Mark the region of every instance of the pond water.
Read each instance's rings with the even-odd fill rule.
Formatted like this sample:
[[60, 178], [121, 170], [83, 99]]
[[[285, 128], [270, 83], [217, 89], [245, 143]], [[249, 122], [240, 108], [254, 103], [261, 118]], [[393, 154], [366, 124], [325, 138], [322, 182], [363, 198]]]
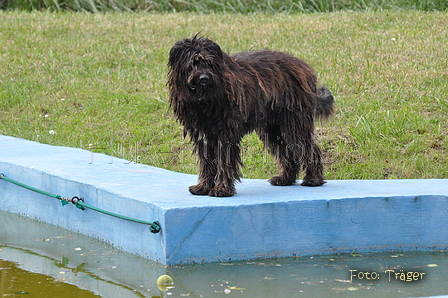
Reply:
[[[356, 253], [334, 256], [314, 256], [291, 258], [167, 267], [121, 251], [100, 241], [60, 228], [16, 215], [0, 211], [0, 297], [108, 297], [234, 297], [256, 298], [265, 297], [368, 297], [423, 297], [448, 295], [448, 252], [418, 252]], [[163, 274], [169, 274], [174, 279], [174, 286], [163, 291], [156, 286], [156, 279]]]

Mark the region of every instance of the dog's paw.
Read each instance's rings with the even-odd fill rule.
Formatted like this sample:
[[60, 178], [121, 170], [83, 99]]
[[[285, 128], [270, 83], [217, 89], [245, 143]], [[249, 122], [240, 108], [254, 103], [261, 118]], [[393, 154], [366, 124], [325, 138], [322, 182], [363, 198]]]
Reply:
[[231, 189], [219, 188], [216, 187], [210, 191], [208, 195], [210, 196], [217, 197], [229, 197], [233, 196], [236, 192], [235, 189]]
[[210, 191], [210, 188], [204, 187], [203, 185], [199, 184], [195, 185], [193, 185], [189, 187], [189, 190], [191, 194], [196, 195], [208, 195]]
[[303, 186], [309, 186], [313, 187], [320, 186], [326, 183], [326, 182], [321, 179], [315, 179], [317, 180], [309, 179], [304, 179], [302, 183], [300, 184]]
[[295, 184], [295, 180], [289, 179], [283, 176], [274, 176], [268, 181], [272, 184], [270, 185], [279, 186], [286, 186]]

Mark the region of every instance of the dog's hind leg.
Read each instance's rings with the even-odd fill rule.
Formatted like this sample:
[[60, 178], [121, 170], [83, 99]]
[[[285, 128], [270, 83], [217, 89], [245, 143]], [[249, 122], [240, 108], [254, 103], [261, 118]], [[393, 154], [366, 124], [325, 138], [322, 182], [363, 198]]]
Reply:
[[281, 171], [280, 175], [272, 177], [269, 181], [272, 185], [277, 186], [284, 186], [291, 185], [295, 184], [298, 170], [299, 170], [299, 166], [293, 162], [291, 162], [287, 160], [283, 160], [279, 162], [281, 169]]
[[322, 186], [325, 182], [323, 179], [323, 171], [322, 154], [320, 148], [314, 142], [311, 146], [307, 146], [307, 150], [306, 155], [307, 159], [305, 161], [304, 166], [306, 169], [306, 174], [301, 185], [306, 186]]
[[293, 146], [288, 146], [285, 139], [286, 135], [280, 132], [278, 127], [270, 127], [258, 133], [260, 138], [265, 145], [265, 149], [269, 149], [270, 152], [278, 162], [280, 169], [280, 175], [272, 177], [269, 181], [272, 185], [279, 186], [283, 186], [295, 184], [298, 172], [300, 168], [300, 164], [298, 160], [296, 160], [296, 156], [295, 151], [299, 150]]

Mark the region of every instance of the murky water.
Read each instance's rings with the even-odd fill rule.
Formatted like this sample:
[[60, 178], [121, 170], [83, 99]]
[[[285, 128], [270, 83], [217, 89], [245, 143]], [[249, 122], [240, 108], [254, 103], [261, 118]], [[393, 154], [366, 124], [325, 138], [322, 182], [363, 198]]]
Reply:
[[[356, 254], [337, 256], [319, 256], [282, 259], [167, 267], [120, 251], [97, 240], [49, 225], [8, 213], [0, 212], [0, 297], [105, 297], [109, 298], [138, 297], [242, 297], [252, 298], [273, 297], [417, 297], [440, 296], [448, 294], [448, 252], [417, 253]], [[172, 275], [175, 285], [165, 291], [160, 290], [156, 284], [157, 277], [164, 274]]]

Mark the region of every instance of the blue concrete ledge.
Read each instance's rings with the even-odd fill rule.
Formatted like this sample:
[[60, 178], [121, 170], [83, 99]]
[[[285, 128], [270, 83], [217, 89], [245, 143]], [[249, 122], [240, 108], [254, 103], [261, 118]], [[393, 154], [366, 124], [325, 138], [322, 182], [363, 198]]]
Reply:
[[90, 152], [82, 149], [51, 146], [16, 138], [0, 135], [0, 172], [10, 178], [39, 189], [65, 197], [79, 196], [85, 198], [85, 203], [108, 211], [146, 221], [159, 221], [162, 227], [162, 233], [154, 234], [149, 231], [148, 226], [108, 216], [91, 210], [81, 211], [71, 204], [63, 207], [59, 200], [32, 192], [0, 179], [0, 210], [20, 214], [103, 240], [121, 249], [168, 265], [197, 262], [207, 262], [336, 253], [408, 250], [448, 250], [448, 180], [440, 179], [416, 180], [333, 180], [321, 187], [313, 188], [300, 186], [274, 187], [264, 180], [247, 179], [237, 186], [238, 194], [229, 198], [194, 196], [187, 191], [188, 186], [196, 183], [197, 176], [179, 173], [135, 163], [101, 154], [93, 154], [92, 165]]

